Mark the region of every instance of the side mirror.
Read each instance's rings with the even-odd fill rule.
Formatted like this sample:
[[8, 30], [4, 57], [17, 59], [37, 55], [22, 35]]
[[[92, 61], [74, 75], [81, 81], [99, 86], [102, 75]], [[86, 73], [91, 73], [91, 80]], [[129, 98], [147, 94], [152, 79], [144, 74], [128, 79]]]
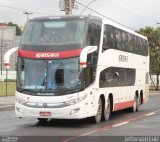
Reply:
[[19, 47], [16, 47], [12, 48], [5, 53], [4, 58], [4, 65], [6, 69], [9, 69], [10, 67], [10, 56], [19, 49], [17, 48]]
[[115, 76], [118, 77], [119, 77], [119, 73], [117, 72], [115, 72]]
[[88, 54], [93, 52], [97, 50], [98, 47], [96, 46], [88, 46], [84, 48], [83, 48], [80, 55], [80, 67], [82, 68], [86, 68], [87, 64], [87, 56]]

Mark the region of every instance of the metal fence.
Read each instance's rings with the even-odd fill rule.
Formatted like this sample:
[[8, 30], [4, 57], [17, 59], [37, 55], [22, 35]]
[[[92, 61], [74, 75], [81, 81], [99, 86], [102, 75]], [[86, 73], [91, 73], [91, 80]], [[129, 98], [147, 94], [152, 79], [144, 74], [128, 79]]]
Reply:
[[[150, 88], [155, 88], [155, 86], [157, 83], [157, 76], [156, 75], [152, 75], [151, 74], [150, 78], [149, 82], [150, 80], [149, 84]], [[160, 75], [159, 77], [159, 82], [160, 80]]]
[[[0, 80], [2, 80], [4, 78], [5, 70], [3, 62], [4, 62], [4, 54], [10, 49], [16, 46], [16, 28], [14, 27], [4, 26], [0, 26]], [[16, 57], [17, 56], [15, 52], [11, 57], [11, 66], [9, 70], [10, 71], [15, 71]]]

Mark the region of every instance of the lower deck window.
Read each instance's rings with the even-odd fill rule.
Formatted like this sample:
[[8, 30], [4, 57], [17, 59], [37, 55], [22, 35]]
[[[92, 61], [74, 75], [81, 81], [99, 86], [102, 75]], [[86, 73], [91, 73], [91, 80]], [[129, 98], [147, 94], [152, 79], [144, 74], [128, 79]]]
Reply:
[[125, 68], [109, 67], [111, 68], [108, 68], [104, 70], [100, 73], [100, 80], [99, 84], [100, 88], [109, 87], [127, 86], [131, 86], [135, 84], [135, 69]]

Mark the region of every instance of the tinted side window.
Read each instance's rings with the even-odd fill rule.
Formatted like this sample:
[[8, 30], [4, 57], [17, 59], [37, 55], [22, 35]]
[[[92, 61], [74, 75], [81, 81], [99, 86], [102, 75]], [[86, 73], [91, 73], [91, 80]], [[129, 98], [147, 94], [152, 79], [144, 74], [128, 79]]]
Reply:
[[109, 43], [108, 42], [110, 39], [111, 38], [110, 33], [110, 27], [108, 25], [104, 25], [103, 38], [102, 52], [103, 51], [107, 50], [108, 47], [109, 49]]
[[100, 42], [100, 37], [101, 29], [100, 22], [95, 20], [93, 21], [92, 19], [89, 24], [87, 35], [87, 43], [88, 47], [90, 45], [95, 45], [99, 46]]
[[94, 82], [95, 78], [96, 71], [97, 65], [97, 59], [98, 55], [97, 57], [97, 51], [94, 52], [87, 55], [87, 68], [84, 69], [85, 81], [85, 87], [87, 87]]
[[146, 57], [148, 54], [148, 43], [145, 39], [144, 42], [145, 42], [144, 45], [143, 50], [144, 48], [143, 52], [144, 51], [143, 53]]
[[135, 35], [122, 30], [110, 25], [104, 25], [103, 38], [102, 52], [110, 48], [119, 50], [128, 52], [133, 53], [140, 55], [147, 56], [148, 54], [148, 45], [147, 40], [144, 39]]
[[96, 70], [97, 66], [98, 54], [100, 42], [101, 30], [101, 21], [95, 20], [90, 20], [89, 23], [87, 35], [86, 41], [87, 46], [98, 46], [98, 50], [97, 50], [94, 52], [87, 55], [87, 66], [84, 70], [85, 82], [85, 87], [87, 87], [92, 83], [94, 82], [95, 78]]
[[87, 66], [84, 70], [84, 75], [85, 85], [85, 89], [87, 87], [94, 82], [95, 78], [95, 75], [94, 68], [88, 66], [88, 68]]
[[123, 68], [111, 67], [109, 68], [108, 68], [104, 70], [100, 73], [100, 80], [99, 84], [100, 88], [111, 87], [129, 86], [131, 86], [135, 84], [135, 69]]

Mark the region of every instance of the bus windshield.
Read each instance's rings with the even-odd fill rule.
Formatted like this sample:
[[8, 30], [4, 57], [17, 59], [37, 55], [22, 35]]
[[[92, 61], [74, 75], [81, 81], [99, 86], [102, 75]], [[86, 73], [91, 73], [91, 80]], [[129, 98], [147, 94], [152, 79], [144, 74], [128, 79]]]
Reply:
[[62, 92], [71, 90], [80, 89], [81, 87], [81, 70], [79, 67], [79, 58], [74, 58], [59, 60], [35, 60], [29, 59], [19, 58], [18, 63], [19, 65], [17, 75], [18, 78], [17, 87], [22, 90], [28, 90], [36, 92]]
[[23, 45], [59, 45], [76, 44], [80, 44], [83, 42], [84, 34], [84, 24], [85, 22], [81, 20], [82, 21], [59, 21], [50, 20], [46, 21], [30, 21], [27, 23], [23, 32], [21, 43]]

